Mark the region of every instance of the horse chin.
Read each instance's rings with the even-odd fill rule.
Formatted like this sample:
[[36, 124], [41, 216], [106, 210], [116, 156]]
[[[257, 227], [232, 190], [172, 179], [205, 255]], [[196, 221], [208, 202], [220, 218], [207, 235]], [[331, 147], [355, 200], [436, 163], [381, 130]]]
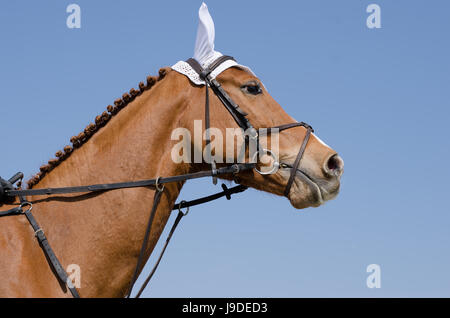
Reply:
[[323, 198], [321, 189], [315, 182], [310, 179], [308, 179], [304, 176], [297, 174], [297, 175], [292, 186], [288, 197], [290, 201], [291, 205], [297, 209], [303, 209], [309, 207], [318, 207], [323, 204], [325, 200]]

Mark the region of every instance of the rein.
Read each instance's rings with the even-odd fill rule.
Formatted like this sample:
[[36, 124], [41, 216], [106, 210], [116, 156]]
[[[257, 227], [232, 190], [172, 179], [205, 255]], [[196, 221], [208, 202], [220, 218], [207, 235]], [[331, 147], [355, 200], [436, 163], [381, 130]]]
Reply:
[[[247, 163], [242, 163], [220, 168], [213, 171], [204, 171], [164, 178], [149, 179], [145, 180], [119, 183], [110, 183], [85, 186], [22, 190], [14, 189], [14, 184], [23, 179], [23, 173], [19, 172], [8, 180], [0, 179], [0, 202], [8, 202], [18, 196], [21, 203], [19, 206], [9, 210], [0, 212], [0, 217], [4, 216], [24, 214], [32, 227], [41, 246], [61, 282], [65, 284], [75, 299], [80, 297], [68, 276], [49, 244], [44, 232], [35, 219], [31, 212], [33, 207], [32, 203], [26, 200], [23, 196], [32, 196], [61, 194], [102, 192], [119, 189], [142, 187], [154, 187], [156, 190], [151, 211], [149, 220], [146, 228], [146, 232], [137, 263], [130, 285], [127, 297], [130, 297], [132, 288], [138, 276], [139, 269], [142, 265], [145, 249], [147, 245], [154, 216], [162, 194], [164, 190], [164, 184], [183, 181], [205, 177], [228, 174], [236, 175], [238, 172], [254, 169], [255, 164]], [[182, 217], [187, 215], [188, 210], [184, 214], [181, 209], [201, 204], [226, 196], [229, 201], [232, 194], [240, 193], [246, 190], [247, 186], [239, 185], [228, 189], [225, 184], [222, 184], [223, 191], [215, 194], [190, 201], [182, 201], [174, 205], [173, 210], [178, 210], [179, 213], [173, 225], [164, 247], [149, 277], [141, 288], [137, 297], [139, 297], [156, 270], [174, 231]]]
[[[254, 169], [262, 175], [272, 173], [280, 168], [292, 170], [283, 195], [288, 196], [296, 174], [311, 134], [314, 131], [311, 126], [303, 122], [296, 122], [272, 127], [266, 129], [278, 129], [278, 132], [292, 128], [302, 126], [307, 130], [296, 159], [292, 165], [281, 162], [276, 162], [276, 156], [270, 151], [261, 147], [258, 133], [245, 116], [249, 115], [241, 109], [231, 98], [216, 79], [211, 77], [211, 72], [227, 60], [235, 60], [229, 56], [221, 56], [205, 69], [193, 58], [186, 61], [199, 75], [201, 79], [205, 81], [205, 124], [207, 153], [210, 153], [210, 137], [209, 133], [210, 119], [209, 88], [211, 89], [231, 115], [240, 128], [250, 133], [245, 136], [247, 142], [249, 138], [256, 140], [257, 144], [256, 155], [263, 152], [271, 155], [274, 160], [272, 172], [263, 172], [257, 169], [256, 163], [238, 163], [223, 167], [217, 168], [216, 163], [211, 159], [211, 170], [174, 176], [117, 183], [107, 183], [83, 186], [21, 190], [14, 187], [17, 182], [22, 180], [24, 174], [18, 173], [8, 180], [0, 179], [0, 204], [14, 202], [14, 197], [19, 197], [21, 204], [17, 207], [0, 213], [0, 217], [4, 216], [25, 214], [44, 252], [61, 282], [65, 284], [75, 298], [79, 298], [79, 294], [50, 246], [42, 229], [31, 214], [32, 203], [26, 200], [24, 196], [34, 196], [79, 193], [99, 193], [112, 190], [142, 187], [152, 187], [156, 188], [152, 207], [147, 224], [144, 239], [133, 275], [126, 295], [127, 299], [131, 296], [131, 292], [139, 274], [139, 270], [144, 266], [144, 256], [155, 214], [164, 189], [164, 185], [168, 183], [179, 182], [206, 177], [213, 177], [213, 183], [217, 184], [217, 176], [231, 174], [235, 176], [242, 172]], [[137, 299], [140, 296], [155, 272], [174, 232], [180, 221], [189, 212], [189, 207], [215, 200], [224, 196], [230, 201], [231, 195], [245, 191], [247, 187], [243, 185], [238, 185], [229, 189], [222, 183], [223, 191], [215, 194], [190, 201], [182, 201], [175, 204], [172, 210], [178, 210], [178, 214], [170, 231], [163, 248], [152, 270], [136, 295]], [[186, 212], [181, 211], [185, 208]]]

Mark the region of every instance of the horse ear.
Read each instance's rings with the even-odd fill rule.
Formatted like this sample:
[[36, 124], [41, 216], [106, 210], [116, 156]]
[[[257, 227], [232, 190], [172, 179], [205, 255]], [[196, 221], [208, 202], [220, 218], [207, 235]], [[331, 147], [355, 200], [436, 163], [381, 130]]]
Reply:
[[199, 21], [194, 53], [194, 58], [201, 64], [209, 58], [214, 52], [214, 46], [215, 32], [214, 23], [211, 16], [205, 3], [202, 4], [199, 10]]

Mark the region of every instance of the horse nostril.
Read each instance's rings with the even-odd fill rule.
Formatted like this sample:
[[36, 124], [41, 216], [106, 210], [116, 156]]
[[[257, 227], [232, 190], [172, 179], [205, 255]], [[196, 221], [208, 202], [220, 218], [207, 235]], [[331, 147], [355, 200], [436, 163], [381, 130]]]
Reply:
[[325, 165], [325, 172], [330, 175], [335, 176], [339, 176], [341, 175], [343, 171], [344, 163], [342, 159], [339, 155], [335, 154], [329, 158]]

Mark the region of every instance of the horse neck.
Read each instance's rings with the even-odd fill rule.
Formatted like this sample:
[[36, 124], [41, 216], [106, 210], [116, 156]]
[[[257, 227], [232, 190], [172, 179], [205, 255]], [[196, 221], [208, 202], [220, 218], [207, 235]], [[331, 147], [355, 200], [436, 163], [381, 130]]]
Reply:
[[[88, 195], [61, 200], [49, 200], [38, 203], [35, 209], [37, 218], [46, 232], [48, 237], [64, 267], [70, 264], [78, 264], [81, 270], [81, 285], [80, 292], [82, 296], [124, 296], [136, 264], [153, 200], [154, 190], [149, 188], [136, 188], [134, 189], [115, 190], [95, 195]], [[185, 95], [176, 93], [174, 86], [177, 78], [173, 72], [169, 72], [164, 80], [159, 81], [151, 90], [145, 92], [124, 108], [82, 146], [38, 183], [34, 188], [82, 185], [136, 180], [177, 175], [190, 172], [190, 165], [176, 164], [171, 160], [171, 131], [185, 121]], [[145, 257], [148, 258], [164, 228], [169, 217], [171, 209], [182, 187], [180, 183], [167, 185], [155, 216]], [[35, 196], [34, 200], [42, 199]]]

